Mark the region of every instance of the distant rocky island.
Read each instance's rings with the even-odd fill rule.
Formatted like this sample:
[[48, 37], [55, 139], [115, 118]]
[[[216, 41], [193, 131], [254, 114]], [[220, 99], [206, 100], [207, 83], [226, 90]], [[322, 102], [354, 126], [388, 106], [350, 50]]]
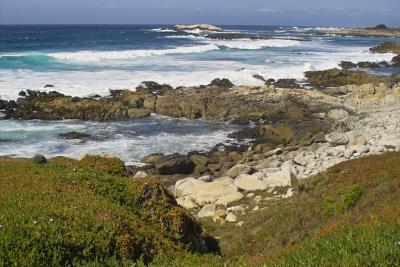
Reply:
[[178, 24], [174, 26], [174, 30], [181, 31], [194, 30], [211, 31], [221, 32], [225, 31], [221, 28], [217, 26], [209, 24]]

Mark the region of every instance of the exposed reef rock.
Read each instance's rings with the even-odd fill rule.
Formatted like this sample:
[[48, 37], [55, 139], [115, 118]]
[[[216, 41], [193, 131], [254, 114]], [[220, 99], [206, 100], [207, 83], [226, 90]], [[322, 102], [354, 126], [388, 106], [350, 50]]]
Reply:
[[370, 37], [400, 37], [400, 29], [396, 28], [343, 28], [339, 29], [322, 29], [313, 31], [314, 34], [319, 34], [323, 35], [328, 34], [333, 34], [337, 35], [346, 36], [351, 35], [349, 36]]
[[307, 77], [307, 82], [313, 86], [321, 88], [328, 87], [335, 87], [347, 85], [359, 85], [371, 83], [377, 85], [383, 83], [388, 84], [390, 80], [386, 77], [369, 74], [365, 72], [359, 71], [355, 71], [344, 69], [343, 70], [337, 69], [328, 69], [330, 70], [316, 71], [309, 71], [305, 73], [306, 79]]
[[76, 119], [98, 121], [103, 121], [125, 119], [131, 119], [142, 118], [150, 115], [150, 111], [154, 106], [156, 97], [150, 92], [140, 91], [133, 93], [130, 91], [111, 91], [111, 96], [107, 98], [94, 99], [66, 96], [57, 92], [42, 92], [27, 90], [25, 97], [19, 98], [17, 102], [9, 102], [5, 104], [5, 113], [8, 118], [36, 119], [51, 120], [72, 119]]
[[391, 53], [400, 54], [400, 42], [385, 42], [383, 43], [370, 49], [371, 52], [376, 53]]
[[69, 132], [65, 133], [59, 134], [59, 136], [67, 140], [82, 139], [88, 138], [92, 136], [91, 135], [86, 133], [72, 132]]

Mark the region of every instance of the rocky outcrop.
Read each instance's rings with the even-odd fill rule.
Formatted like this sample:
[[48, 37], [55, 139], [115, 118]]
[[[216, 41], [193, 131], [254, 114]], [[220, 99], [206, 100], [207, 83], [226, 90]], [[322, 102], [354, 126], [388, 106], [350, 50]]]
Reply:
[[376, 53], [389, 53], [400, 54], [400, 42], [385, 42], [383, 43], [370, 49], [371, 52]]
[[389, 83], [389, 79], [385, 77], [381, 76], [372, 75], [365, 72], [359, 71], [355, 71], [344, 69], [328, 69], [330, 70], [316, 71], [311, 71], [305, 72], [306, 80], [310, 85], [321, 88], [332, 87], [338, 87], [348, 85], [356, 85], [371, 84], [378, 85], [382, 83], [387, 84]]
[[208, 24], [189, 24], [181, 25], [183, 24], [178, 24], [174, 26], [174, 30], [181, 31], [195, 30], [210, 31], [222, 32], [223, 30], [223, 29], [214, 25]]
[[400, 37], [400, 29], [392, 28], [342, 28], [338, 29], [322, 29], [313, 31], [314, 34], [318, 34], [323, 35], [328, 34], [332, 34], [344, 36], [348, 36], [373, 37]]
[[127, 90], [121, 91], [111, 91], [111, 96], [107, 98], [94, 99], [73, 97], [64, 95], [56, 92], [42, 92], [27, 90], [23, 97], [19, 98], [15, 105], [7, 104], [5, 112], [8, 118], [20, 119], [38, 119], [49, 120], [76, 119], [98, 121], [103, 121], [141, 118], [149, 116], [151, 110], [154, 106], [156, 97], [151, 93], [146, 91], [136, 92], [132, 92]]
[[388, 111], [399, 108], [400, 98], [400, 85], [398, 84], [391, 86], [387, 84], [365, 84], [360, 86], [352, 85], [347, 85], [339, 87], [333, 88], [327, 88], [323, 90], [328, 94], [335, 95], [340, 95], [342, 103], [347, 107], [356, 111], [360, 112], [383, 111]]
[[91, 135], [86, 133], [72, 132], [66, 132], [68, 133], [63, 133], [58, 135], [63, 138], [68, 140], [79, 139], [83, 139], [91, 137]]

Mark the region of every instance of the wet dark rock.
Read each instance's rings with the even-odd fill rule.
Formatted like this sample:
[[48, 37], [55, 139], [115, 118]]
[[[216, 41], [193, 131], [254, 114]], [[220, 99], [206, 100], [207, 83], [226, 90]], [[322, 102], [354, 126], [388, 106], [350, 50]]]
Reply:
[[72, 132], [66, 132], [68, 133], [63, 133], [58, 135], [63, 138], [68, 140], [79, 139], [83, 139], [91, 137], [92, 135], [86, 133]]
[[362, 62], [358, 62], [357, 65], [359, 68], [380, 68], [381, 66], [381, 65], [375, 62], [372, 62], [364, 61]]
[[28, 94], [24, 91], [20, 91], [18, 95], [21, 97], [26, 97], [27, 95]]
[[165, 157], [166, 156], [162, 153], [156, 153], [145, 156], [141, 161], [142, 163], [149, 164], [155, 164], [155, 163], [160, 161], [164, 159]]
[[318, 142], [323, 142], [322, 133], [327, 133], [331, 128], [331, 123], [327, 120], [308, 120], [310, 121], [298, 122], [293, 122], [283, 121], [273, 124], [265, 124], [256, 126], [256, 127], [244, 129], [230, 135], [229, 137], [239, 139], [253, 139], [253, 148], [257, 147], [257, 144], [262, 144], [270, 149], [282, 144], [287, 145], [309, 145]]
[[393, 65], [397, 67], [398, 66], [400, 66], [400, 55], [396, 55], [398, 56], [393, 57], [393, 59], [391, 60], [393, 64]]
[[209, 86], [215, 86], [221, 88], [231, 88], [235, 85], [229, 80], [224, 78], [220, 79], [221, 78], [217, 78], [210, 82]]
[[276, 80], [271, 78], [266, 80], [266, 85], [269, 85], [275, 83]]
[[342, 62], [338, 65], [342, 68], [345, 69], [350, 69], [358, 67], [356, 66], [358, 65], [349, 61], [340, 61]]
[[194, 171], [195, 165], [187, 156], [183, 156], [178, 154], [172, 154], [174, 155], [169, 155], [164, 157], [161, 161], [155, 163], [155, 169], [158, 173], [163, 175], [182, 174], [190, 174]]
[[27, 90], [25, 97], [19, 99], [14, 103], [10, 101], [6, 104], [5, 113], [8, 118], [23, 119], [38, 119], [49, 120], [76, 119], [96, 121], [103, 121], [141, 118], [149, 116], [155, 105], [156, 96], [151, 93], [139, 93], [126, 90], [121, 90], [111, 91], [111, 96], [107, 98], [94, 99], [66, 96], [55, 91], [47, 92], [43, 92]]
[[44, 155], [40, 154], [36, 154], [36, 155], [32, 157], [32, 161], [35, 163], [40, 164], [46, 163], [47, 161], [46, 157]]
[[264, 82], [265, 84], [267, 81], [263, 76], [256, 74], [254, 74], [253, 77], [254, 78], [258, 80], [260, 80]]
[[158, 84], [157, 82], [151, 81], [144, 81], [135, 89], [139, 91], [143, 90], [142, 91], [146, 89], [158, 95], [162, 95], [165, 91], [173, 89], [170, 85], [166, 84]]
[[14, 140], [7, 138], [0, 138], [0, 143], [4, 143], [13, 142]]
[[296, 79], [278, 79], [274, 84], [275, 87], [282, 88], [300, 88], [301, 86], [297, 83]]
[[51, 84], [47, 84], [43, 87], [46, 88], [52, 88], [55, 86]]
[[189, 155], [189, 159], [197, 166], [203, 166], [207, 165], [208, 161], [208, 159], [205, 155], [195, 154], [190, 156]]

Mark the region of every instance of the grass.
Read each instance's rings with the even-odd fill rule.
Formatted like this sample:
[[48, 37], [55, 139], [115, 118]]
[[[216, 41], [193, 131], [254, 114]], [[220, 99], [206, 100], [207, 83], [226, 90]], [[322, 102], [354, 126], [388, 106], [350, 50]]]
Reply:
[[28, 160], [0, 158], [0, 225], [0, 266], [60, 266], [93, 264], [108, 265], [132, 264], [137, 261], [149, 262], [155, 255], [182, 254], [194, 249], [193, 242], [199, 234], [200, 229], [189, 213], [175, 205], [173, 200], [160, 185], [150, 178], [135, 182], [123, 175], [124, 166], [121, 160], [87, 156], [79, 162], [63, 158], [56, 158], [45, 164], [36, 164]]
[[[298, 183], [295, 197], [279, 200], [263, 200], [259, 205], [261, 210], [237, 216], [246, 223], [240, 229], [233, 224], [218, 225], [209, 219], [202, 220], [204, 236], [215, 237], [220, 255], [194, 253], [194, 237], [188, 233], [200, 233], [198, 226], [187, 212], [175, 206], [172, 200], [161, 186], [149, 178], [145, 181], [134, 182], [125, 176], [119, 160], [94, 157], [78, 161], [59, 158], [42, 165], [34, 164], [28, 160], [0, 158], [0, 225], [0, 266], [52, 265], [121, 266], [126, 265], [149, 266], [400, 266], [400, 153], [389, 153], [345, 162], [331, 168], [327, 172]], [[244, 204], [252, 208], [255, 204], [248, 198]], [[268, 193], [257, 193], [265, 198]]]

